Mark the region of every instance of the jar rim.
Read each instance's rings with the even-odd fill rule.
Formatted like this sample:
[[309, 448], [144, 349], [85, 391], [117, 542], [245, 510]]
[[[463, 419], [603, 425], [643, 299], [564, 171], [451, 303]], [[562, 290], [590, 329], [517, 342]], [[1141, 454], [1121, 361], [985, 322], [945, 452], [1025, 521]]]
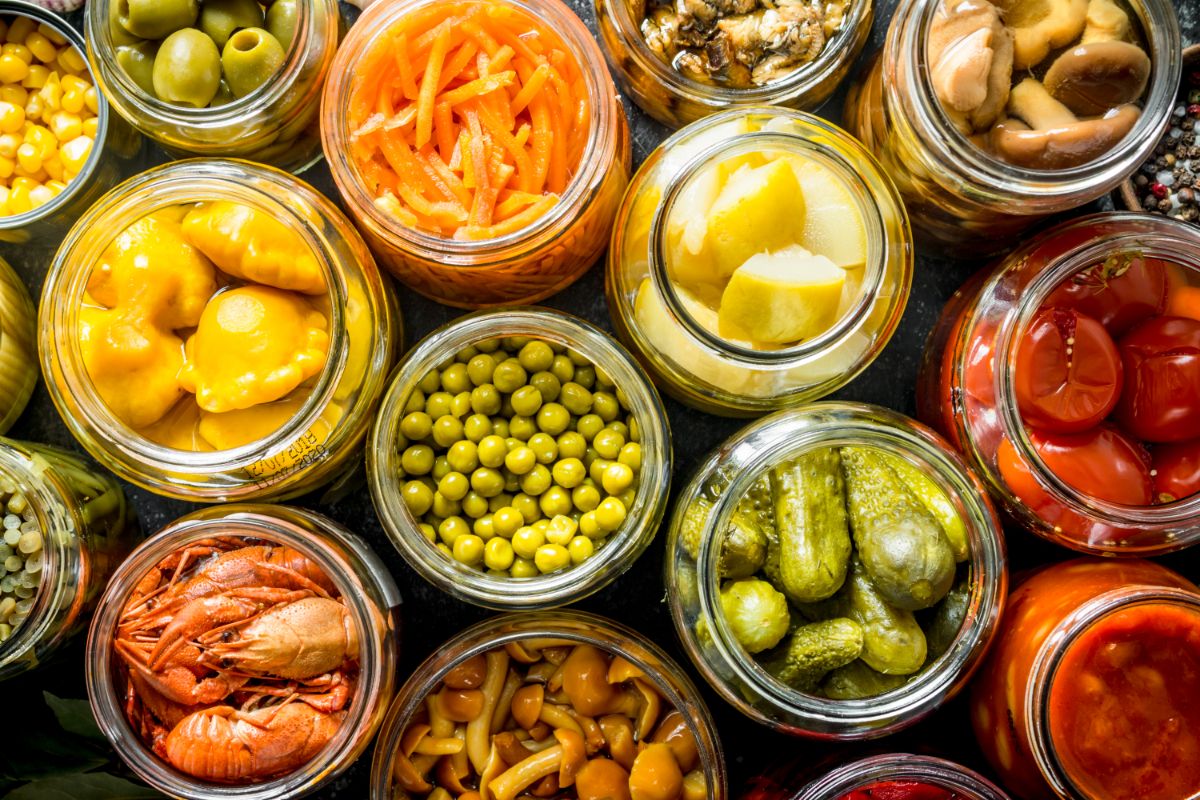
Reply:
[[1200, 617], [1200, 595], [1180, 589], [1156, 586], [1134, 585], [1107, 591], [1094, 597], [1076, 609], [1053, 628], [1039, 647], [1032, 666], [1023, 704], [1026, 729], [1029, 733], [1030, 748], [1042, 776], [1060, 796], [1090, 798], [1073, 779], [1059, 757], [1050, 736], [1050, 697], [1061, 662], [1082, 634], [1111, 615], [1140, 606], [1172, 606], [1189, 609]]
[[0, 0], [0, 15], [11, 14], [27, 17], [49, 26], [66, 39], [80, 54], [92, 79], [97, 101], [96, 130], [92, 150], [82, 171], [75, 176], [61, 193], [43, 205], [20, 214], [0, 216], [0, 230], [19, 230], [51, 217], [74, 199], [89, 184], [100, 163], [109, 128], [111, 108], [107, 98], [99, 88], [97, 75], [91, 64], [84, 56], [87, 52], [86, 42], [83, 36], [61, 16], [28, 0]]
[[430, 692], [457, 663], [511, 643], [532, 638], [547, 637], [577, 641], [625, 658], [641, 670], [669, 704], [683, 716], [697, 743], [708, 786], [708, 800], [725, 800], [728, 792], [726, 766], [716, 725], [698, 689], [676, 662], [654, 643], [636, 631], [605, 617], [577, 610], [560, 610], [552, 613], [534, 612], [509, 613], [481, 621], [449, 639], [412, 672], [411, 676], [397, 692], [381, 728], [371, 764], [371, 790], [374, 797], [390, 796], [393, 758], [406, 724]]
[[[618, 137], [609, 134], [624, 121], [624, 113], [598, 44], [578, 16], [560, 0], [464, 0], [471, 3], [511, 5], [530, 17], [546, 20], [576, 60], [592, 103], [589, 119], [589, 136], [580, 158], [579, 167], [561, 197], [543, 216], [521, 229], [492, 239], [464, 241], [438, 236], [399, 224], [376, 207], [349, 155], [348, 107], [350, 96], [346, 80], [328, 81], [321, 99], [321, 140], [330, 169], [342, 199], [369, 223], [373, 232], [399, 249], [434, 253], [443, 264], [467, 271], [493, 269], [495, 260], [508, 260], [514, 251], [535, 248], [573, 218], [598, 194], [618, 145]], [[400, 0], [390, 3], [378, 3], [364, 11], [337, 51], [331, 73], [354, 75], [354, 66], [383, 32], [409, 14], [443, 0]]]
[[[705, 480], [727, 458], [739, 459], [737, 471], [711, 508], [696, 559], [696, 586], [700, 617], [711, 621], [713, 647], [739, 683], [750, 687], [785, 719], [788, 729], [807, 735], [845, 739], [867, 738], [900, 729], [930, 714], [979, 663], [993, 636], [1006, 597], [1007, 577], [1004, 541], [998, 519], [979, 480], [939, 436], [925, 426], [898, 413], [868, 404], [828, 401], [773, 413], [732, 436], [702, 464], [680, 497], [685, 499], [701, 493]], [[772, 677], [737, 641], [720, 606], [718, 565], [723, 535], [710, 532], [727, 530], [736, 504], [770, 465], [816, 447], [860, 445], [884, 448], [929, 467], [927, 474], [947, 496], [966, 524], [969, 546], [971, 597], [968, 613], [949, 649], [899, 688], [857, 700], [836, 700], [798, 691]], [[694, 662], [720, 695], [745, 713], [756, 716], [728, 680], [717, 679], [706, 659], [687, 635], [688, 625], [677, 591], [669, 596], [675, 624]], [[678, 531], [687, 510], [683, 500], [677, 503], [671, 528]], [[811, 429], [795, 431], [787, 424], [806, 418], [817, 424]], [[750, 436], [766, 431], [773, 433], [767, 441], [750, 443]]]
[[981, 775], [959, 764], [937, 757], [905, 753], [892, 753], [869, 757], [841, 766], [798, 792], [792, 800], [839, 800], [848, 793], [882, 780], [902, 780], [928, 782], [938, 787], [951, 790], [957, 794], [968, 793], [962, 800], [1010, 800], [1004, 791]]
[[[481, 606], [498, 610], [549, 608], [573, 602], [598, 591], [628, 569], [650, 544], [664, 515], [671, 477], [672, 451], [667, 415], [656, 390], [629, 353], [603, 332], [583, 320], [563, 312], [541, 307], [513, 307], [475, 312], [451, 322], [425, 336], [395, 370], [371, 430], [367, 452], [367, 474], [373, 504], [388, 539], [424, 579], [452, 595]], [[533, 578], [495, 578], [444, 556], [425, 539], [399, 491], [401, 483], [389, 470], [389, 458], [398, 453], [397, 436], [406, 401], [424, 375], [458, 351], [481, 340], [507, 336], [527, 336], [555, 341], [577, 351], [605, 370], [628, 397], [631, 410], [639, 408], [638, 421], [643, 457], [637, 496], [622, 528], [582, 564]]]
[[[347, 280], [336, 267], [339, 257], [294, 203], [311, 204], [326, 212], [337, 211], [330, 202], [298, 178], [271, 167], [233, 159], [190, 159], [168, 163], [136, 175], [109, 191], [74, 224], [62, 242], [49, 269], [39, 311], [42, 367], [46, 375], [60, 375], [70, 385], [72, 402], [79, 403], [83, 419], [71, 412], [63, 397], [67, 391], [54, 380], [46, 381], [52, 400], [73, 431], [95, 429], [80, 439], [89, 450], [99, 450], [113, 457], [125, 478], [142, 483], [134, 467], [178, 472], [181, 466], [196, 474], [246, 469], [287, 441], [291, 442], [318, 423], [348, 362], [349, 337], [346, 327]], [[210, 453], [177, 450], [151, 441], [117, 419], [103, 401], [83, 363], [74, 319], [79, 307], [65, 308], [64, 297], [82, 297], [88, 274], [112, 239], [103, 239], [87, 243], [86, 264], [76, 258], [78, 249], [87, 242], [88, 230], [103, 229], [102, 220], [134, 211], [145, 217], [147, 196], [159, 207], [216, 198], [245, 203], [250, 192], [257, 207], [270, 209], [273, 216], [301, 236], [321, 264], [330, 308], [328, 359], [299, 411], [280, 428], [260, 440]], [[258, 480], [250, 476], [215, 488], [219, 495], [253, 484], [266, 491], [296, 477], [298, 469]], [[211, 495], [200, 485], [154, 482], [155, 490], [169, 490], [189, 499]]]
[[[1055, 200], [1083, 193], [1099, 183], [1114, 186], [1157, 147], [1159, 132], [1170, 117], [1182, 72], [1181, 35], [1178, 18], [1171, 0], [1128, 0], [1129, 7], [1137, 16], [1151, 56], [1152, 68], [1149, 89], [1141, 101], [1141, 114], [1133, 129], [1116, 145], [1100, 157], [1079, 166], [1060, 170], [1035, 170], [1007, 163], [974, 145], [950, 122], [933, 90], [926, 51], [929, 34], [937, 9], [944, 0], [902, 0], [884, 45], [883, 59], [910, 78], [907, 82], [917, 101], [902, 114], [889, 115], [889, 122], [911, 128], [942, 165], [956, 165], [953, 180], [966, 184], [971, 192], [994, 202], [1009, 202]], [[889, 80], [890, 70], [885, 68], [884, 90], [891, 108], [904, 108], [897, 80]], [[1011, 213], [1022, 213], [1021, 207], [1010, 208]], [[1023, 213], [1042, 213], [1035, 207]]]
[[[629, 4], [623, 0], [596, 0], [597, 12], [611, 19], [623, 45], [639, 67], [669, 87], [669, 91], [695, 103], [706, 106], [716, 111], [731, 105], [786, 104], [802, 100], [807, 93], [818, 87], [846, 61], [848, 55], [851, 62], [859, 50], [853, 45], [862, 28], [868, 27], [873, 13], [873, 3], [855, 3], [835, 35], [827, 40], [817, 57], [780, 80], [752, 88], [733, 88], [697, 81], [674, 69], [650, 49], [640, 31], [639, 21], [634, 20]], [[605, 47], [605, 53], [614, 71], [621, 71], [617, 55]]]
[[[199, 510], [176, 520], [146, 539], [118, 566], [100, 598], [88, 634], [85, 665], [88, 696], [98, 725], [120, 754], [123, 761], [144, 781], [173, 796], [254, 800], [282, 800], [299, 797], [340, 774], [355, 751], [366, 745], [358, 742], [364, 731], [373, 732], [391, 695], [396, 671], [394, 633], [390, 620], [379, 618], [401, 605], [399, 593], [386, 570], [373, 571], [374, 585], [369, 588], [387, 608], [376, 608], [354, 568], [353, 558], [374, 557], [357, 536], [321, 514], [293, 507], [246, 504], [235, 504]], [[151, 752], [128, 722], [115, 687], [113, 636], [122, 608], [138, 582], [161, 559], [213, 534], [258, 539], [295, 549], [314, 562], [336, 587], [359, 631], [359, 672], [349, 711], [332, 740], [306, 764], [285, 775], [258, 783], [231, 785], [207, 782], [180, 772]]]

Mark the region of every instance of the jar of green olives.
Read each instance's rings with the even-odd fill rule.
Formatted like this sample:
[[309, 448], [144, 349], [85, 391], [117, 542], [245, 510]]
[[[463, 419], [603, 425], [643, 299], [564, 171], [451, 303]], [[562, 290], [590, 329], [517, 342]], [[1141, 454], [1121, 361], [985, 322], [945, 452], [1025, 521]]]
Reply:
[[753, 720], [790, 734], [846, 740], [881, 736], [917, 722], [962, 688], [984, 655], [1001, 614], [1007, 583], [1001, 528], [982, 486], [948, 445], [929, 429], [892, 411], [862, 404], [824, 402], [776, 413], [745, 428], [709, 455], [680, 494], [669, 527], [666, 562], [667, 594], [676, 628], [692, 660], [718, 693]]
[[375, 422], [368, 447], [367, 468], [373, 501], [385, 529], [399, 551], [423, 577], [453, 595], [476, 604], [497, 609], [533, 609], [563, 605], [593, 593], [626, 570], [648, 545], [663, 518], [671, 471], [670, 437], [664, 410], [655, 389], [630, 355], [608, 336], [579, 319], [543, 308], [521, 308], [469, 315], [427, 336], [398, 369]]
[[44, 663], [70, 636], [85, 627], [96, 601], [111, 574], [140, 537], [134, 511], [115, 479], [71, 454], [49, 447], [0, 438], [0, 681]]
[[317, 161], [321, 153], [316, 117], [320, 104], [320, 93], [339, 40], [339, 14], [337, 0], [96, 0], [87, 5], [86, 32], [88, 51], [100, 88], [116, 112], [174, 156], [242, 157], [298, 173]]

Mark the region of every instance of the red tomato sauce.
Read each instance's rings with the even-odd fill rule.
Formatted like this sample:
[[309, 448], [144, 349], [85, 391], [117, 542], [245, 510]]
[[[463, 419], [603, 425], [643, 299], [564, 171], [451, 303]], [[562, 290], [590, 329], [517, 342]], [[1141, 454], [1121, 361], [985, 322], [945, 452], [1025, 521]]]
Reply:
[[885, 781], [857, 789], [842, 796], [839, 800], [967, 800], [964, 796], [954, 791], [919, 781]]
[[1063, 770], [1086, 796], [1111, 800], [1181, 800], [1200, 792], [1200, 612], [1183, 606], [1159, 603], [1123, 608], [1099, 620], [1078, 636], [1063, 656], [1050, 690], [1048, 720], [1051, 739]]

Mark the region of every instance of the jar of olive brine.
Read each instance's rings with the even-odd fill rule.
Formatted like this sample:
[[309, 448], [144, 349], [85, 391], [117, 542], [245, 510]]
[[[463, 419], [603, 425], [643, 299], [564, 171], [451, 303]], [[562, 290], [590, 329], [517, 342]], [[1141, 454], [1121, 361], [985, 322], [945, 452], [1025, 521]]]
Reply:
[[340, 38], [337, 0], [266, 0], [239, 0], [233, 3], [153, 0], [98, 0], [87, 5], [85, 28], [88, 51], [100, 88], [118, 114], [177, 159], [192, 156], [245, 158], [299, 173], [321, 157], [317, 118], [322, 88]]
[[140, 537], [134, 511], [115, 480], [73, 455], [52, 447], [0, 439], [0, 527], [0, 680], [15, 676], [44, 662], [85, 625], [108, 578]]
[[1021, 232], [1049, 215], [1078, 207], [1109, 192], [1150, 156], [1173, 110], [1181, 72], [1180, 31], [1173, 3], [1168, 0], [1061, 0], [1036, 5], [1011, 1], [903, 0], [895, 11], [883, 51], [847, 98], [845, 117], [848, 129], [874, 152], [900, 188], [917, 232], [946, 252], [972, 256], [1007, 248]]
[[818, 738], [850, 740], [881, 736], [915, 723], [962, 689], [986, 652], [1000, 618], [1007, 582], [1003, 541], [998, 521], [980, 484], [944, 441], [926, 427], [880, 407], [843, 403], [819, 403], [765, 417], [728, 440], [701, 464], [679, 497], [670, 524], [666, 562], [667, 592], [676, 629], [694, 663], [717, 692], [746, 716], [781, 732]]
[[160, 494], [200, 502], [296, 496], [329, 481], [354, 462], [378, 401], [401, 334], [399, 310], [362, 239], [330, 200], [286, 173], [246, 162], [191, 160], [151, 169], [114, 189], [81, 219], [60, 246], [47, 278], [40, 315], [40, 355], [50, 394], [68, 428], [95, 458], [121, 477]]
[[755, 107], [714, 114], [679, 131], [650, 155], [635, 177], [617, 216], [609, 249], [606, 287], [612, 321], [619, 336], [665, 390], [681, 401], [711, 413], [749, 416], [818, 399], [849, 382], [871, 363], [889, 341], [905, 308], [911, 286], [913, 253], [908, 220], [898, 191], [873, 157], [848, 134], [819, 118], [789, 109]]

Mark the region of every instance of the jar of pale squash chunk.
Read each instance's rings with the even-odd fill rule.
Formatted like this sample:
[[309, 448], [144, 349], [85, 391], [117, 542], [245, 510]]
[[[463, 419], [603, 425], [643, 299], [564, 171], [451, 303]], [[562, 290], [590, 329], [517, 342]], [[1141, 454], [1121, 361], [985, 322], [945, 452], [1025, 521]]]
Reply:
[[846, 384], [872, 362], [892, 336], [906, 305], [911, 283], [913, 251], [908, 220], [898, 192], [868, 152], [844, 131], [811, 115], [788, 109], [758, 107], [715, 114], [678, 132], [651, 154], [633, 181], [618, 214], [608, 255], [607, 293], [615, 330], [669, 394], [708, 413], [751, 415], [815, 400]]
[[160, 494], [200, 502], [290, 497], [309, 491], [339, 474], [351, 461], [365, 435], [399, 342], [400, 314], [364, 242], [333, 204], [306, 184], [279, 171], [243, 162], [192, 160], [153, 169], [122, 184], [99, 201], [69, 232], [49, 269], [40, 310], [39, 350], [51, 397], [71, 432], [98, 461], [125, 479]]

